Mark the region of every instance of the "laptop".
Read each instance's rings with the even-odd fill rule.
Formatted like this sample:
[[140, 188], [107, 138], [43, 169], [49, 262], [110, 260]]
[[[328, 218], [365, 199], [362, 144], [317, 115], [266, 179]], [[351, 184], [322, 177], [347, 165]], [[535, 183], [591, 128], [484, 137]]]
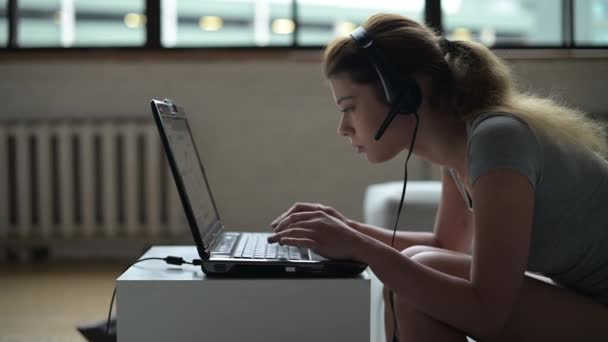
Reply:
[[345, 277], [354, 276], [366, 269], [367, 265], [349, 260], [329, 260], [308, 249], [276, 244], [268, 244], [267, 239], [270, 233], [238, 232], [226, 231], [219, 214], [199, 155], [193, 140], [186, 113], [183, 108], [168, 100], [151, 100], [151, 108], [160, 136], [164, 151], [176, 184], [178, 192], [201, 262], [202, 271], [209, 276], [259, 277], [266, 276], [314, 276]]

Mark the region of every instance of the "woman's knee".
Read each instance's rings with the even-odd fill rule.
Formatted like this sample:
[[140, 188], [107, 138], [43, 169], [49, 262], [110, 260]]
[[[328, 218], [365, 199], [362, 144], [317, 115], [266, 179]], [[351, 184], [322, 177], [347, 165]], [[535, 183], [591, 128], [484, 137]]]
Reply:
[[[446, 251], [439, 251], [439, 249], [435, 247], [423, 245], [416, 245], [404, 249], [401, 253], [414, 261], [418, 263], [445, 273], [465, 279], [469, 279], [470, 265], [470, 256], [464, 254]], [[389, 301], [390, 288], [383, 286], [383, 297], [386, 303]], [[397, 296], [394, 293], [394, 300], [397, 300]]]
[[469, 255], [452, 253], [447, 253], [439, 251], [431, 251], [427, 250], [416, 254], [410, 258], [412, 260], [420, 264], [438, 271], [444, 273], [464, 279], [470, 279], [471, 258]]
[[446, 263], [447, 258], [451, 256], [438, 252], [434, 251], [430, 251], [422, 251], [412, 256], [411, 259], [416, 262], [423, 265], [436, 269], [440, 269], [442, 265]]
[[[429, 249], [429, 246], [412, 246], [400, 252], [412, 260], [424, 265], [428, 267], [435, 268], [441, 261], [438, 256], [439, 253]], [[390, 290], [387, 286], [383, 286], [383, 296], [386, 303], [389, 300]]]
[[[407, 248], [401, 251], [401, 253], [409, 258], [413, 257], [417, 254], [425, 252], [425, 251], [429, 251], [431, 247], [430, 246], [420, 245], [415, 245]], [[390, 289], [388, 287], [384, 286], [383, 287], [383, 295], [385, 302], [388, 302], [390, 293]]]
[[407, 248], [401, 251], [401, 255], [402, 254], [410, 258], [420, 253], [430, 251], [434, 249], [434, 247], [423, 245], [415, 245]]
[[[402, 250], [401, 253], [416, 262], [431, 268], [457, 276], [465, 278], [468, 278], [470, 267], [470, 256], [459, 253], [447, 251], [442, 251], [436, 247], [424, 245], [414, 245]], [[383, 296], [385, 301], [389, 301], [389, 288], [385, 286], [383, 288]]]

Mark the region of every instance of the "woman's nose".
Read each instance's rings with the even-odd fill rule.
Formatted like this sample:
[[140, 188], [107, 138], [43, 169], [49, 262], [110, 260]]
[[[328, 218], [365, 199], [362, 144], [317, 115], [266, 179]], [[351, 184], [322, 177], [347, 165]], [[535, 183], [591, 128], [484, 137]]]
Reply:
[[342, 115], [342, 116], [337, 129], [337, 133], [342, 136], [350, 136], [352, 135], [354, 131], [348, 120], [346, 120], [344, 115]]

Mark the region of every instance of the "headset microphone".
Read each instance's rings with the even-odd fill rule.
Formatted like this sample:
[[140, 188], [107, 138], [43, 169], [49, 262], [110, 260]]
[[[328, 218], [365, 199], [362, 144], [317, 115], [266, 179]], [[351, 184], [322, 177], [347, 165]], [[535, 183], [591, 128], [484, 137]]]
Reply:
[[[394, 118], [400, 113], [400, 109], [403, 110], [409, 110], [403, 108], [406, 106], [402, 103], [410, 101], [409, 97], [406, 95], [399, 98], [400, 102], [395, 104], [396, 105], [391, 106], [386, 116], [381, 125], [377, 131], [374, 137], [376, 141], [380, 139]], [[416, 113], [416, 108], [411, 113]], [[410, 113], [406, 112], [405, 115], [409, 115]]]
[[398, 112], [397, 108], [393, 107], [391, 108], [390, 108], [388, 113], [374, 137], [376, 141], [380, 139], [383, 135], [389, 125], [396, 116]]

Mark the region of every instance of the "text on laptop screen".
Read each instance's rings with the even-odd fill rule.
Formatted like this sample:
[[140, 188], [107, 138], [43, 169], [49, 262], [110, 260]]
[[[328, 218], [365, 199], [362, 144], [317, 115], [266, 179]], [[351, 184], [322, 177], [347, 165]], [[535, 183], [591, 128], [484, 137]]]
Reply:
[[220, 219], [217, 216], [205, 178], [190, 132], [187, 120], [185, 118], [166, 115], [162, 115], [165, 130], [171, 150], [190, 204], [201, 236], [204, 239], [215, 222]]

